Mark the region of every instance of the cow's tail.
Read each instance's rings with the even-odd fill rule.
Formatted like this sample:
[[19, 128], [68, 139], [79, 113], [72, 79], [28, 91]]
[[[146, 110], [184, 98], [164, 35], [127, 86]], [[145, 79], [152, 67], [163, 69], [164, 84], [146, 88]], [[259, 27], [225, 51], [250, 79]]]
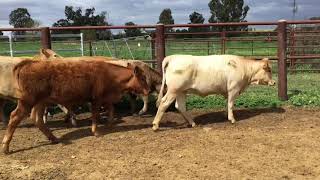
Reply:
[[25, 60], [24, 60], [15, 65], [12, 70], [14, 76], [14, 80], [18, 88], [19, 87], [20, 87], [19, 81], [19, 77], [21, 68], [22, 68], [26, 65], [28, 65], [32, 63], [33, 62], [35, 61], [27, 59]]
[[162, 82], [160, 92], [159, 92], [156, 104], [157, 107], [159, 107], [160, 103], [164, 93], [165, 85], [166, 78], [165, 73], [166, 68], [171, 58], [169, 55], [168, 57], [164, 58], [163, 62], [162, 63]]

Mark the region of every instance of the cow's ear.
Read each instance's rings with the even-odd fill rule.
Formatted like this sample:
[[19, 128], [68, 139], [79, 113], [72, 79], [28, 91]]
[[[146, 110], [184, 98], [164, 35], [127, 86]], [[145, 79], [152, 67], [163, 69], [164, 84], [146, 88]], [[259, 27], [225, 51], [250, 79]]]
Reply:
[[269, 58], [263, 58], [262, 61], [269, 61]]
[[134, 69], [134, 74], [136, 75], [141, 74], [141, 69], [137, 66], [135, 66]]
[[50, 56], [50, 55], [47, 51], [46, 49], [41, 48], [40, 51], [40, 55], [46, 57], [44, 58], [49, 58]]
[[263, 62], [263, 69], [269, 72], [270, 70], [271, 72], [271, 68], [270, 65], [268, 61], [264, 61], [266, 62]]
[[228, 63], [228, 65], [233, 67], [236, 68], [237, 66], [236, 67], [236, 62], [235, 61], [231, 59]]

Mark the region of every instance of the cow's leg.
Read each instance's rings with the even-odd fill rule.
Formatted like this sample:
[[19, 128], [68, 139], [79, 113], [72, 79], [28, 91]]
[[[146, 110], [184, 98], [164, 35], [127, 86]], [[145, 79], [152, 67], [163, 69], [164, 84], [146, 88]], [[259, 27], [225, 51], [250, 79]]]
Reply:
[[139, 111], [139, 115], [142, 115], [146, 113], [148, 108], [148, 99], [149, 99], [148, 95], [146, 96], [141, 96], [144, 103], [144, 104], [143, 108]]
[[65, 107], [59, 104], [57, 105], [66, 115], [68, 113], [68, 109]]
[[108, 107], [109, 111], [108, 116], [108, 122], [109, 120], [112, 124], [114, 121], [114, 108], [113, 104], [110, 104]]
[[136, 99], [135, 101], [136, 97], [134, 94], [128, 93], [128, 99], [130, 104], [131, 110], [131, 114], [134, 115], [135, 114], [136, 106]]
[[188, 123], [193, 127], [197, 126], [196, 125], [196, 124], [193, 120], [193, 119], [189, 117], [186, 113], [186, 95], [182, 93], [180, 94], [178, 94], [176, 98], [176, 102], [175, 106], [186, 121]]
[[73, 110], [69, 110], [65, 117], [65, 122], [71, 122], [71, 124], [73, 127], [77, 127], [78, 126], [77, 122], [76, 115]]
[[232, 122], [230, 123], [235, 123], [236, 120], [235, 119], [233, 114], [234, 102], [236, 98], [239, 94], [239, 91], [237, 91], [234, 89], [231, 91], [229, 91], [228, 96], [228, 120]]
[[76, 116], [77, 115], [73, 112], [75, 111], [70, 111], [71, 115], [70, 119], [71, 121], [71, 123], [73, 127], [77, 127], [78, 126]]
[[46, 126], [45, 126], [43, 118], [45, 112], [46, 106], [47, 105], [41, 104], [36, 104], [38, 105], [34, 106], [34, 111], [35, 109], [37, 116], [36, 114], [35, 123], [36, 125], [43, 134], [53, 143], [58, 143], [58, 140]]
[[114, 108], [113, 104], [105, 104], [104, 106], [105, 110], [108, 110], [108, 120], [106, 121], [106, 125], [110, 125], [114, 123]]
[[1, 117], [0, 121], [2, 121], [5, 126], [6, 126], [8, 122], [8, 118], [6, 116], [4, 112], [4, 108], [6, 101], [7, 100], [1, 99], [0, 100], [0, 119]]
[[59, 105], [61, 106], [57, 105], [61, 108], [59, 109], [66, 109], [62, 111], [66, 112], [66, 117], [65, 115], [64, 122], [67, 123], [72, 123], [70, 124], [74, 127], [77, 127], [77, 123], [76, 114], [74, 113], [74, 109], [73, 107], [69, 107], [67, 108], [63, 106]]
[[9, 151], [9, 146], [10, 142], [12, 139], [13, 134], [18, 124], [29, 114], [30, 108], [25, 104], [19, 100], [16, 109], [11, 113], [10, 118], [10, 120], [4, 137], [2, 143], [2, 151], [7, 154]]
[[43, 117], [43, 123], [46, 124], [47, 122], [48, 115], [49, 113], [47, 107], [45, 107]]
[[77, 123], [76, 114], [75, 115], [74, 111], [72, 107], [69, 107], [67, 108], [59, 104], [57, 105], [66, 115], [64, 119], [65, 123], [69, 123], [71, 121], [72, 126], [77, 127]]
[[175, 99], [176, 98], [176, 94], [168, 91], [166, 94], [161, 100], [160, 104], [158, 108], [157, 113], [155, 117], [153, 122], [153, 126], [152, 128], [154, 131], [158, 130], [159, 126], [159, 123], [163, 116], [165, 112], [170, 105]]
[[97, 130], [97, 122], [99, 118], [100, 120], [100, 111], [99, 111], [101, 106], [100, 104], [92, 103], [92, 131], [93, 135], [98, 136], [100, 135], [98, 131]]

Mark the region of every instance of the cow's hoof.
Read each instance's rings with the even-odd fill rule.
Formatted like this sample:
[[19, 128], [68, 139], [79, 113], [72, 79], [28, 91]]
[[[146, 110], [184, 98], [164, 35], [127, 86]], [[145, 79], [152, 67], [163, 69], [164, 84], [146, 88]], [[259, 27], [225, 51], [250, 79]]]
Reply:
[[230, 120], [231, 124], [234, 124], [236, 122], [235, 119], [231, 119], [233, 120]]
[[51, 139], [50, 137], [51, 144], [58, 144], [59, 142], [59, 141], [56, 137], [52, 137]]
[[94, 136], [97, 137], [101, 137], [102, 136], [101, 133], [100, 134], [97, 130], [95, 133], [94, 131]]
[[4, 144], [2, 147], [2, 152], [5, 154], [9, 154], [9, 146]]
[[143, 110], [139, 111], [138, 115], [141, 116], [145, 114], [147, 112], [145, 111], [141, 111]]
[[77, 121], [75, 118], [71, 118], [71, 123], [73, 127], [77, 127], [78, 126]]
[[113, 122], [107, 121], [105, 125], [107, 127], [113, 127], [115, 123], [116, 122]]
[[159, 125], [153, 124], [152, 130], [155, 131], [157, 131], [159, 129]]
[[194, 121], [191, 125], [192, 128], [197, 127], [197, 125]]

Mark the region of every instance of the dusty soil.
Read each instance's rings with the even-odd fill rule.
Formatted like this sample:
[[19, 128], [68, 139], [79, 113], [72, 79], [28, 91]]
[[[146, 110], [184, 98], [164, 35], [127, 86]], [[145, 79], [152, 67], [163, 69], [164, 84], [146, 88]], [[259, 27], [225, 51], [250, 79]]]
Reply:
[[[100, 125], [99, 130], [104, 133], [102, 137], [92, 137], [90, 130], [90, 114], [81, 114], [80, 127], [76, 128], [69, 128], [62, 121], [63, 115], [59, 114], [53, 117], [48, 124], [53, 133], [62, 140], [60, 144], [51, 145], [41, 133], [28, 119], [22, 123], [16, 131], [10, 147], [11, 154], [7, 155], [0, 154], [0, 179], [108, 179], [112, 178], [123, 179], [139, 178], [144, 179], [257, 179], [320, 179], [320, 109], [276, 108], [278, 109], [256, 109], [250, 110], [246, 109], [236, 110], [235, 115], [238, 121], [234, 126], [226, 121], [225, 111], [205, 110], [194, 110], [189, 113], [200, 126], [193, 128], [188, 128], [180, 115], [174, 112], [167, 113], [161, 124], [161, 130], [157, 132], [151, 131], [152, 116], [137, 117], [127, 116], [121, 118], [121, 122], [111, 128]], [[5, 134], [1, 123], [0, 138]]]

